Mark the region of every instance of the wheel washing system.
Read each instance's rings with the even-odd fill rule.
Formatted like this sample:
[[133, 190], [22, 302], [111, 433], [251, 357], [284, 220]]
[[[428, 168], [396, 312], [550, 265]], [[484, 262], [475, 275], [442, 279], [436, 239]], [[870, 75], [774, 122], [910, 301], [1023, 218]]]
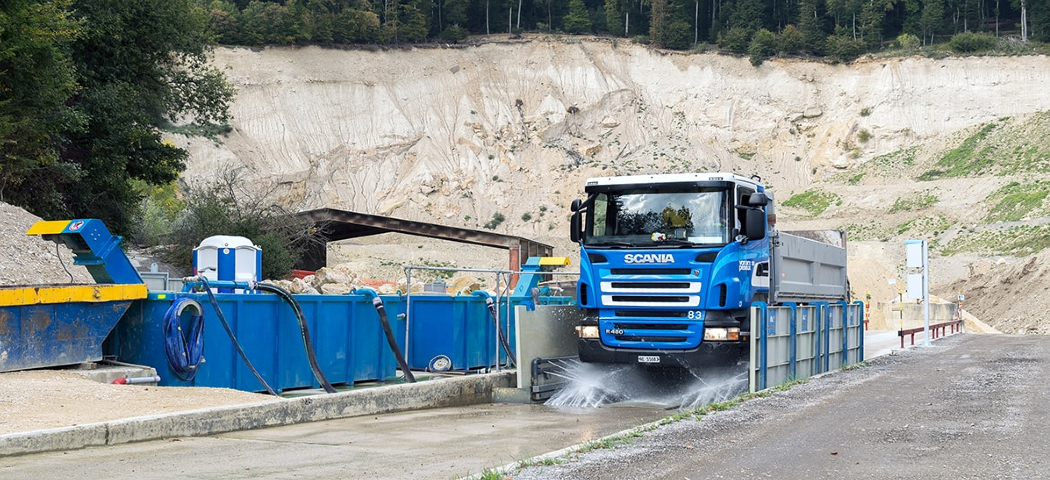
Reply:
[[541, 278], [539, 266], [523, 266], [517, 290], [508, 295], [479, 291], [466, 295], [429, 294], [381, 295], [369, 288], [358, 289], [346, 295], [291, 294], [277, 286], [258, 282], [258, 248], [227, 242], [234, 237], [217, 237], [222, 242], [201, 256], [211, 256], [195, 277], [185, 279], [181, 291], [150, 291], [121, 249], [121, 238], [110, 234], [99, 219], [39, 222], [26, 232], [65, 244], [73, 250], [76, 265], [84, 265], [98, 284], [80, 285], [3, 287], [0, 291], [0, 372], [86, 363], [105, 359], [153, 367], [160, 377], [159, 385], [220, 387], [274, 393], [297, 389], [323, 388], [334, 393], [334, 385], [352, 386], [356, 382], [395, 380], [414, 381], [413, 371], [485, 372], [514, 365], [514, 306], [534, 308], [537, 303], [569, 304], [570, 298], [531, 295]]
[[[539, 282], [549, 278], [550, 268], [568, 264], [567, 259], [535, 256], [522, 266], [515, 287], [505, 295], [483, 291], [454, 295], [425, 293], [381, 295], [365, 287], [343, 295], [291, 294], [276, 285], [259, 283], [259, 249], [233, 240], [240, 237], [223, 237], [197, 254], [196, 276], [184, 279], [181, 291], [150, 290], [121, 249], [121, 238], [110, 233], [99, 219], [37, 222], [27, 233], [69, 246], [74, 255], [74, 264], [85, 266], [97, 284], [0, 287], [0, 372], [55, 367], [107, 360], [154, 367], [163, 386], [219, 387], [276, 394], [290, 390], [322, 388], [329, 393], [364, 381], [415, 381], [413, 372], [482, 373], [505, 367], [518, 368], [518, 389], [532, 389], [533, 401], [543, 397], [556, 380], [535, 367], [538, 360], [566, 355], [564, 346], [534, 348], [537, 342], [574, 346], [571, 332], [581, 316], [572, 297], [554, 295]], [[810, 310], [792, 305], [753, 308], [752, 389], [760, 389], [864, 360], [860, 304], [840, 302]], [[526, 329], [528, 338], [518, 339], [518, 327]]]

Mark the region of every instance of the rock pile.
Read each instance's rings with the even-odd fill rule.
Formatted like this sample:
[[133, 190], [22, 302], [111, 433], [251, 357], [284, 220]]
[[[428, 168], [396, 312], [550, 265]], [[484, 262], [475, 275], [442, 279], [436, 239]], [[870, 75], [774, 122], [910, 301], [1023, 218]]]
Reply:
[[[347, 265], [343, 264], [330, 267], [323, 267], [312, 274], [287, 280], [267, 280], [266, 282], [279, 286], [294, 294], [311, 294], [344, 295], [353, 293], [361, 288], [371, 288], [380, 294], [423, 293], [443, 293], [451, 295], [469, 295], [473, 292], [482, 288], [481, 284], [470, 275], [462, 274], [455, 276], [448, 282], [434, 282], [429, 284], [417, 280], [412, 282], [410, 291], [407, 278], [402, 277], [397, 282], [362, 278]], [[440, 286], [440, 290], [435, 292], [433, 286]]]

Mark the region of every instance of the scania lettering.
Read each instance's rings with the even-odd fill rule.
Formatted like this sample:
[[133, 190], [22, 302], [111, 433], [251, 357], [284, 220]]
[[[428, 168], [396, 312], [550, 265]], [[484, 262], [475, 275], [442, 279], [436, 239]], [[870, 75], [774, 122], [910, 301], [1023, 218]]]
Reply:
[[797, 234], [776, 231], [773, 198], [759, 180], [728, 173], [691, 173], [592, 178], [585, 181], [585, 198], [572, 202], [571, 239], [580, 245], [580, 276], [577, 286], [578, 305], [585, 313], [577, 330], [580, 359], [585, 362], [636, 363], [665, 367], [687, 367], [734, 361], [746, 352], [750, 336], [749, 306], [755, 301], [788, 302], [838, 301], [847, 299], [845, 233], [837, 231]]
[[652, 263], [674, 263], [674, 257], [669, 254], [629, 254], [624, 256], [625, 263], [633, 264]]

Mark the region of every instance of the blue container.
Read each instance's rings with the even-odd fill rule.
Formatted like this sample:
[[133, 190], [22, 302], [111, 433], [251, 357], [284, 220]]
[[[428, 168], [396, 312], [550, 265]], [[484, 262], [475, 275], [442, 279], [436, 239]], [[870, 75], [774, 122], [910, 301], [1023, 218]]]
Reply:
[[[451, 296], [443, 295], [412, 295], [409, 311], [409, 347], [406, 355], [409, 368], [425, 370], [436, 356], [446, 356], [452, 361], [451, 370], [472, 370], [493, 368], [498, 365], [509, 365], [509, 359], [502, 347], [497, 342], [496, 325], [487, 307], [484, 294]], [[517, 305], [533, 304], [530, 298], [517, 300], [502, 297], [498, 305], [499, 321], [511, 349], [515, 349], [516, 337], [514, 310]], [[572, 302], [571, 297], [540, 297], [540, 305], [566, 305]], [[393, 311], [388, 303], [387, 310]], [[523, 362], [528, 359], [518, 359]]]
[[[408, 321], [409, 343], [407, 361], [411, 369], [426, 369], [432, 360], [439, 356], [445, 356], [451, 360], [451, 370], [472, 370], [493, 368], [499, 365], [508, 365], [509, 361], [505, 351], [498, 343], [496, 325], [487, 307], [484, 296], [476, 294], [455, 296], [439, 295], [412, 295], [411, 300], [410, 317]], [[507, 300], [505, 296], [499, 303], [499, 320], [511, 349], [515, 348], [516, 336], [512, 306], [508, 313]]]
[[[118, 324], [107, 345], [110, 354], [125, 362], [152, 366], [161, 377], [160, 385], [220, 387], [249, 391], [266, 391], [239, 356], [218, 318], [206, 293], [160, 293], [150, 293], [146, 300], [135, 302]], [[330, 383], [337, 385], [396, 378], [397, 363], [387, 344], [378, 315], [368, 298], [360, 295], [295, 295], [303, 312], [321, 371]], [[230, 327], [249, 360], [268, 384], [277, 391], [301, 388], [315, 388], [319, 386], [310, 368], [299, 326], [291, 308], [276, 295], [219, 293], [215, 297]], [[204, 311], [204, 359], [191, 381], [180, 380], [169, 367], [165, 350], [163, 318], [177, 297], [188, 297], [200, 303]], [[397, 337], [403, 338], [404, 324], [391, 314], [390, 321]], [[183, 314], [183, 330], [188, 331], [188, 320], [194, 311], [188, 308]], [[389, 300], [388, 306], [397, 304], [396, 297]]]

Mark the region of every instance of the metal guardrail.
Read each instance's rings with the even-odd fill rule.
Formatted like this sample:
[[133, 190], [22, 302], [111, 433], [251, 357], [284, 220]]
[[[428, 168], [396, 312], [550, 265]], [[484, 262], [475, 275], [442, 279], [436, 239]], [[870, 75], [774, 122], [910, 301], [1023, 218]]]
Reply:
[[[963, 320], [953, 320], [955, 321], [944, 322], [928, 326], [931, 333], [931, 339], [936, 339], [946, 335], [946, 330], [950, 329], [950, 333], [961, 333], [963, 325]], [[899, 330], [898, 335], [901, 341], [901, 348], [905, 349], [905, 336], [910, 336], [910, 345], [914, 346], [916, 333], [922, 333], [926, 330], [925, 326], [916, 328]]]

